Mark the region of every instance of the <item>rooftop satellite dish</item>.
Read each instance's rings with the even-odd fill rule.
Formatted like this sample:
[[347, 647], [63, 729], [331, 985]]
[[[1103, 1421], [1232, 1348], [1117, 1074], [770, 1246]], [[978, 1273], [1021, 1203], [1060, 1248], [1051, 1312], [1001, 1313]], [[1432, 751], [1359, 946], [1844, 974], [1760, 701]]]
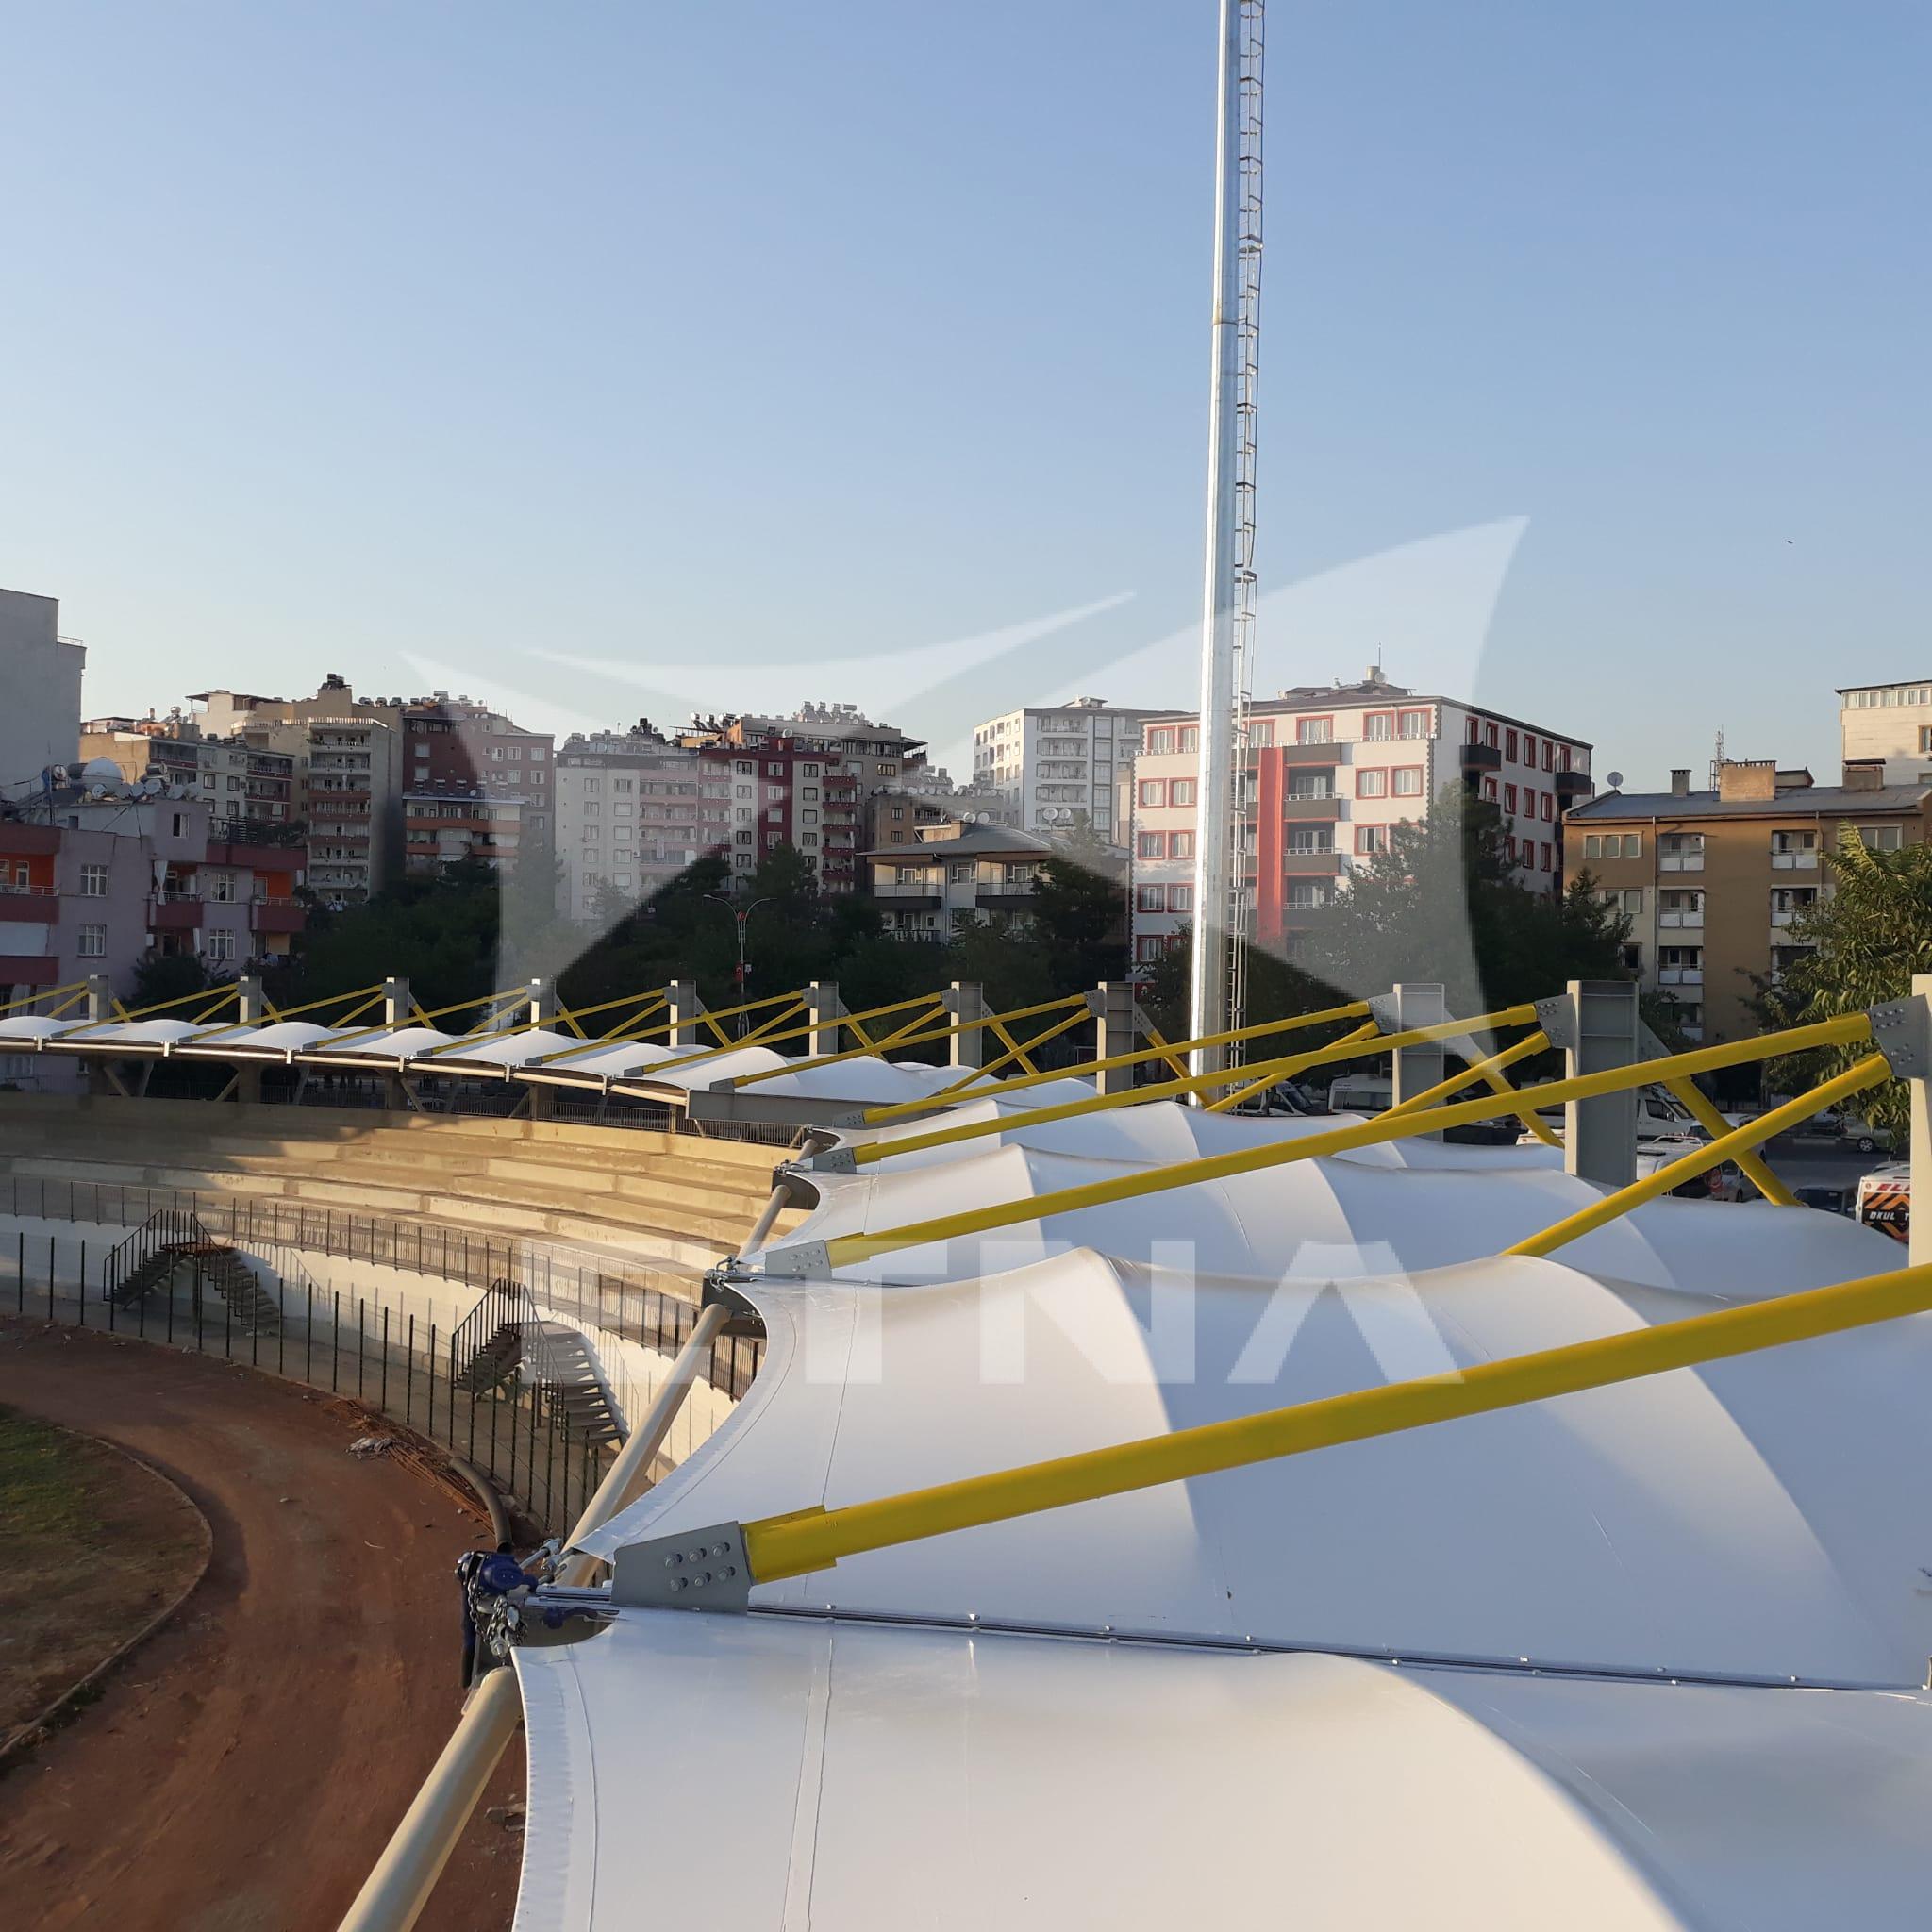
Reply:
[[87, 795], [92, 800], [99, 800], [107, 797], [107, 790], [106, 786], [96, 783], [90, 788]]
[[1615, 790], [1620, 790], [1624, 782], [1624, 774], [1616, 771], [1611, 771], [1607, 775], [1607, 782], [1610, 789]]

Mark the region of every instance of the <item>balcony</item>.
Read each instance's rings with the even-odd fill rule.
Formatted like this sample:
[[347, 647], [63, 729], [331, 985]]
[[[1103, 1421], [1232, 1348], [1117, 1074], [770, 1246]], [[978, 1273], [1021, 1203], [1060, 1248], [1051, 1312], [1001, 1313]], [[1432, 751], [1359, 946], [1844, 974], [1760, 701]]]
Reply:
[[1593, 782], [1589, 774], [1574, 771], [1552, 774], [1555, 791], [1559, 800], [1567, 802], [1581, 797], [1588, 797], [1593, 793]]
[[1704, 913], [1700, 908], [1693, 910], [1658, 910], [1657, 923], [1659, 928], [1702, 929], [1704, 924]]
[[1499, 772], [1502, 764], [1502, 753], [1500, 747], [1484, 744], [1464, 743], [1459, 749], [1459, 760], [1462, 771], [1467, 774]]
[[307, 909], [301, 903], [291, 898], [271, 898], [256, 901], [250, 905], [250, 930], [256, 934], [296, 934], [306, 929]]
[[1291, 876], [1333, 875], [1341, 872], [1341, 855], [1333, 850], [1302, 852], [1289, 851], [1283, 855], [1281, 863], [1284, 874]]
[[1340, 800], [1333, 793], [1324, 796], [1286, 796], [1281, 803], [1281, 815], [1285, 821], [1333, 821], [1339, 818]]
[[148, 917], [149, 929], [158, 932], [197, 931], [204, 924], [205, 908], [200, 900], [185, 897], [164, 895], [151, 900]]
[[52, 887], [9, 886], [0, 886], [0, 922], [48, 925], [58, 918], [55, 903], [58, 896]]
[[1660, 851], [1657, 860], [1658, 872], [1703, 872], [1705, 865], [1704, 852], [1700, 849], [1694, 852], [1672, 851]]
[[1292, 767], [1335, 766], [1341, 764], [1343, 745], [1333, 742], [1328, 743], [1291, 744], [1277, 748], [1285, 764]]
[[57, 983], [59, 961], [53, 958], [0, 952], [0, 986], [48, 986]]
[[9, 821], [0, 823], [0, 857], [43, 857], [58, 852], [60, 839], [59, 828]]
[[975, 907], [981, 912], [1009, 914], [1030, 911], [1033, 904], [1030, 891], [1008, 886], [981, 888], [975, 896]]
[[1815, 849], [1806, 851], [1772, 852], [1771, 864], [1774, 870], [1817, 870], [1818, 857]]
[[1702, 985], [1704, 978], [1702, 966], [1659, 966], [1657, 976], [1658, 984], [1666, 986], [1684, 985]]

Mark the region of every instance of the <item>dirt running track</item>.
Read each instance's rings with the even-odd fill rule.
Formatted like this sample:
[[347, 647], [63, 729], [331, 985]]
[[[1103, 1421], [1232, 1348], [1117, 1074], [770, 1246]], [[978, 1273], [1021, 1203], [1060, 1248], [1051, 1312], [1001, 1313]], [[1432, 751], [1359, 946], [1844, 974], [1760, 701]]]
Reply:
[[[154, 1345], [0, 1322], [0, 1401], [129, 1447], [168, 1472], [205, 1511], [215, 1540], [209, 1573], [176, 1618], [112, 1675], [103, 1698], [0, 1780], [0, 1925], [15, 1932], [99, 1927], [139, 1932], [330, 1932], [449, 1732], [456, 1714], [457, 1601], [449, 1571], [458, 1551], [484, 1539], [477, 1523], [404, 1468], [347, 1455], [353, 1432], [293, 1385]], [[517, 1832], [478, 1813], [421, 1924], [425, 1932], [497, 1932], [509, 1922], [520, 1857]], [[521, 1752], [512, 1751], [484, 1806], [502, 1806], [522, 1789]]]

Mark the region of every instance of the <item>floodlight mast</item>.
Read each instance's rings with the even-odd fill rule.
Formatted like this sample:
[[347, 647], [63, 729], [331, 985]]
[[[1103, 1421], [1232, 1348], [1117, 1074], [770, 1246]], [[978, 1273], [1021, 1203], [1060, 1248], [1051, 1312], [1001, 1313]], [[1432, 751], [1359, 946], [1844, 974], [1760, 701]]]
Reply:
[[[1221, 0], [1216, 211], [1206, 558], [1201, 678], [1194, 910], [1188, 1031], [1195, 1039], [1241, 1024], [1249, 900], [1243, 874], [1247, 790], [1245, 766], [1246, 708], [1253, 656], [1255, 479], [1261, 233], [1261, 104], [1264, 0]], [[1225, 1062], [1224, 1047], [1194, 1049], [1191, 1071], [1207, 1074]]]

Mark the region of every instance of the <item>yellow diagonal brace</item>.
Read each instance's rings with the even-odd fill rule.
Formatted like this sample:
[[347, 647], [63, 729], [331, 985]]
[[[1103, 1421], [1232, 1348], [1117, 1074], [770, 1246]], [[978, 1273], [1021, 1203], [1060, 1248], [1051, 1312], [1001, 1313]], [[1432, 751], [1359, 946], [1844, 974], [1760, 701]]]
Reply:
[[[209, 998], [211, 990], [205, 987], [197, 991], [177, 996], [135, 1009], [126, 1009], [116, 1000], [113, 1020], [94, 1022], [74, 1032], [63, 1035], [63, 1040], [78, 1040], [96, 1027], [145, 1018], [155, 1014]], [[209, 1012], [217, 1011], [239, 993], [239, 983], [231, 982], [227, 987], [214, 991], [215, 998]], [[196, 1018], [207, 1018], [206, 1013]]]
[[[1149, 1022], [1143, 1022], [1143, 1026], [1152, 1049], [1152, 1057], [1164, 1059], [1175, 1077], [1184, 1076], [1189, 1070], [1184, 1054], [1186, 1049], [1179, 1043], [1167, 1041], [1158, 1028]], [[1248, 1030], [1239, 1029], [1226, 1037], [1233, 1040]]]
[[1024, 1072], [1030, 1074], [1037, 1072], [1037, 1068], [1005, 1025], [997, 1019], [990, 1023], [989, 1029], [1007, 1051], [1007, 1058], [1017, 1057]]
[[[326, 996], [291, 1008], [272, 1010], [274, 1019], [278, 1023], [345, 1001], [362, 999], [362, 1004], [344, 1016], [343, 1020], [352, 1019], [371, 1002], [369, 996], [380, 996], [383, 987], [379, 984]], [[241, 1031], [257, 1023], [237, 1022], [198, 1034], [180, 1043], [184, 1045], [220, 1037], [225, 1033]]]
[[[72, 1005], [75, 999], [84, 995], [89, 984], [84, 980], [37, 991], [26, 996], [13, 1000], [0, 1007], [0, 1017], [23, 1008], [30, 1008], [41, 1000], [65, 994], [72, 995], [63, 1005]], [[44, 1017], [58, 1017], [58, 1013]]]
[[[835, 1237], [825, 1243], [828, 1266], [836, 1268], [886, 1253], [1249, 1173], [1437, 1131], [1513, 1112], [1517, 1095], [1505, 1099], [1494, 1095], [1399, 1116], [1383, 1116], [1356, 1125], [1175, 1164], [885, 1230]], [[1549, 1084], [1535, 1091], [1545, 1104], [1595, 1097], [1652, 1084], [1661, 1071], [1688, 1074], [1829, 1046], [1858, 1043], [1870, 1038], [1870, 1021], [1862, 1012], [1763, 1037]], [[898, 1142], [865, 1143], [893, 1152], [921, 1143], [927, 1136]], [[1379, 1043], [1386, 1045], [1406, 1038], [1392, 1034]]]
[[1455, 1022], [1370, 1038], [1363, 1029], [1329, 1046], [1282, 1058], [1135, 1088], [1115, 1094], [1098, 1094], [983, 1121], [958, 1124], [892, 1140], [863, 1142], [851, 1149], [855, 1162], [861, 1165], [885, 1158], [1091, 1113], [1253, 1081], [1256, 1087], [1270, 1085], [1315, 1065], [1332, 1064], [1403, 1046], [1424, 1043], [1468, 1030], [1533, 1024], [1535, 1007], [1526, 1005], [1464, 1022]]
[[[1208, 1105], [1204, 1111], [1218, 1113], [1233, 1110], [1244, 1101], [1263, 1093], [1314, 1062], [1314, 1053], [1305, 1053], [1285, 1062], [1278, 1060], [1260, 1063], [1272, 1069], [1264, 1076], [1224, 1095]], [[1372, 1019], [1331, 1042], [1335, 1047], [1355, 1046], [1379, 1038], [1379, 1023]], [[1236, 1071], [1243, 1074], [1252, 1070], [1244, 1067]]]
[[[929, 993], [838, 1017], [840, 1024], [849, 1024], [854, 1021], [863, 1021], [931, 1007], [937, 995]], [[737, 1049], [746, 1042], [739, 1041], [664, 1063], [663, 1071], [686, 1067]], [[832, 1024], [814, 1022], [768, 1038], [764, 1043], [774, 1044], [809, 1036]], [[824, 1063], [820, 1060], [800, 1061], [782, 1071], [796, 1071], [804, 1065]], [[803, 992], [794, 996], [802, 1007], [807, 1003]]]
[[[933, 1106], [943, 1100], [960, 1097], [977, 1099], [1005, 1091], [1005, 1082], [980, 1091], [969, 1091], [978, 1081], [991, 1078], [1016, 1058], [1024, 1057], [1021, 1049], [1016, 1047], [983, 1067], [974, 1069], [964, 1077], [937, 1090], [923, 1106]], [[1028, 1055], [1053, 1040], [1088, 1022], [1092, 1016], [1083, 1002], [1080, 1009], [1070, 1013], [1024, 1042], [1024, 1054]], [[1054, 1073], [1046, 1077], [1066, 1077]]]
[[[1462, 1071], [1388, 1111], [1402, 1115], [1446, 1098], [1479, 1077], [1493, 1092], [1500, 1094], [1515, 1091], [1499, 1076], [1504, 1069], [1549, 1047], [1547, 1035], [1540, 1031], [1497, 1053], [1469, 1063]], [[1560, 1146], [1560, 1139], [1540, 1118], [1534, 1099], [1524, 1095], [1522, 1106], [1514, 1109], [1540, 1141], [1550, 1146]]]
[[[858, 1048], [795, 1060], [779, 1067], [739, 1076], [730, 1083], [735, 1089], [802, 1071], [835, 1064], [872, 1054], [890, 1044], [906, 1045], [924, 1043], [989, 1027], [1000, 1021], [1032, 1018], [1044, 1013], [1063, 1010], [1074, 1003], [1085, 1007], [1085, 995], [1073, 995], [1000, 1014], [961, 1021], [944, 1018], [950, 1009], [943, 1005], [943, 995], [927, 995], [923, 1003], [926, 1010], [875, 1046]], [[819, 1029], [808, 1026], [797, 1030], [808, 1035]]]
[[[1002, 1096], [1051, 1081], [1080, 1077], [1105, 1071], [1163, 1058], [1175, 1068], [1176, 1076], [1186, 1076], [1187, 1067], [1174, 1058], [1199, 1047], [1219, 1045], [1348, 1020], [1357, 1020], [1371, 1012], [1367, 1002], [1354, 1002], [1338, 1008], [1171, 1043], [1163, 1041], [1153, 1046], [1001, 1082], [998, 1091]], [[930, 1111], [936, 1101], [954, 1091], [950, 1089], [922, 1099], [869, 1108], [862, 1115], [866, 1124], [874, 1125]], [[1011, 1019], [1019, 1016], [1010, 1013], [1001, 1017]]]
[[1882, 1056], [1874, 1055], [1807, 1095], [1788, 1103], [1736, 1129], [1726, 1129], [1713, 1140], [1571, 1216], [1511, 1246], [1506, 1253], [1543, 1256], [1699, 1175], [1786, 1129], [1800, 1124], [1821, 1109], [1890, 1078], [1890, 1065]]
[[[1695, 1120], [1715, 1139], [1730, 1132], [1729, 1124], [1700, 1090], [1687, 1080], [1675, 1079], [1663, 1082], [1666, 1091], [1690, 1112]], [[1799, 1205], [1794, 1194], [1776, 1175], [1756, 1151], [1741, 1150], [1734, 1156], [1741, 1171], [1753, 1181], [1764, 1197], [1779, 1206], [1791, 1207]]]
[[832, 1509], [811, 1508], [745, 1524], [744, 1540], [753, 1582], [772, 1582], [825, 1569], [846, 1557], [1173, 1482], [1614, 1385], [1864, 1326], [1932, 1309], [1932, 1266], [1920, 1266], [1493, 1361], [1443, 1374], [1396, 1383], [1199, 1426]]

